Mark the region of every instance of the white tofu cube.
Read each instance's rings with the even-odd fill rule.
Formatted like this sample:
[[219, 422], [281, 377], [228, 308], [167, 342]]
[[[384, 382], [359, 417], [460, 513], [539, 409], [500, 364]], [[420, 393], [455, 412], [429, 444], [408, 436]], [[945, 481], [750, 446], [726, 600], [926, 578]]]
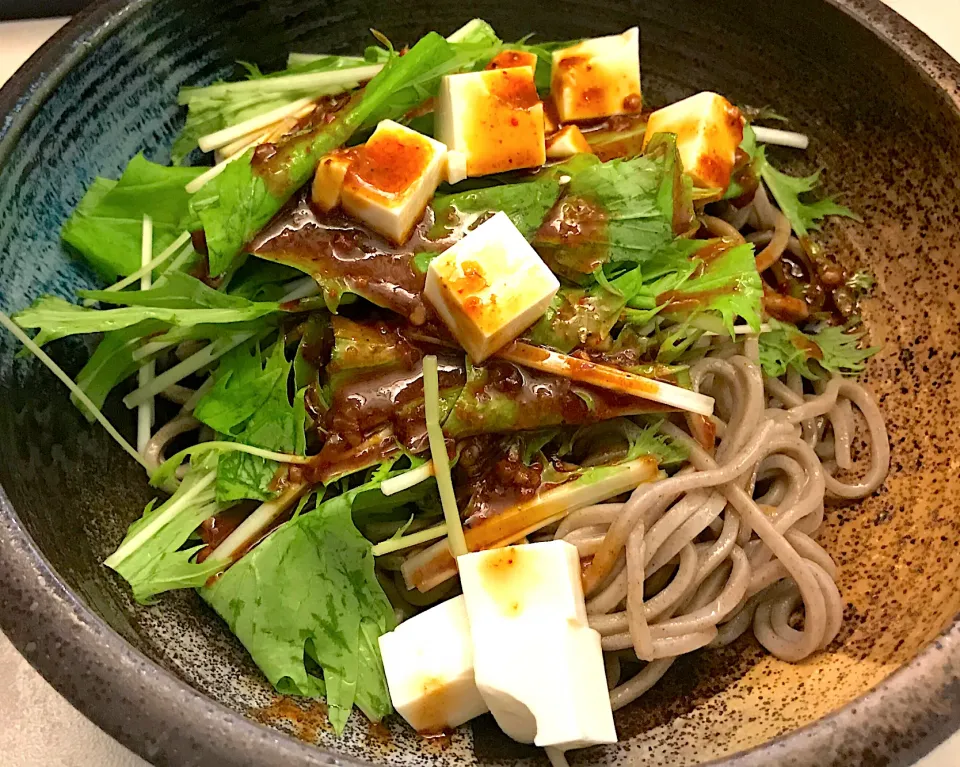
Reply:
[[702, 92], [653, 112], [648, 119], [644, 140], [644, 147], [656, 133], [676, 133], [678, 152], [684, 169], [697, 187], [726, 189], [729, 184], [737, 149], [742, 140], [744, 120], [739, 110], [723, 97], [713, 92]]
[[554, 51], [551, 81], [551, 96], [562, 122], [583, 120], [640, 112], [642, 105], [639, 51], [639, 29], [634, 27], [619, 35], [588, 39], [570, 47]]
[[435, 135], [448, 149], [465, 154], [468, 176], [477, 176], [517, 169], [540, 166], [545, 162], [543, 106], [536, 91], [533, 67], [523, 66], [444, 76], [441, 84], [435, 116]]
[[[551, 541], [535, 544], [517, 545], [471, 553], [458, 558], [461, 581], [467, 601], [468, 614], [498, 615], [497, 623], [527, 621], [536, 623], [548, 620], [588, 625], [582, 588], [580, 561], [576, 547], [563, 541]], [[488, 630], [482, 622], [473, 633], [474, 637]]]
[[580, 153], [592, 153], [592, 149], [580, 129], [574, 125], [567, 125], [546, 139], [546, 156], [551, 159], [565, 159]]
[[559, 282], [504, 212], [498, 212], [431, 262], [426, 276], [425, 295], [475, 363], [481, 362], [518, 336], [544, 313], [559, 288]]
[[342, 190], [346, 176], [355, 155], [353, 151], [348, 150], [329, 153], [321, 158], [316, 169], [311, 189], [311, 199], [323, 212], [328, 212], [340, 205]]
[[566, 750], [617, 741], [605, 675], [599, 634], [587, 625], [577, 548], [561, 540], [472, 553], [457, 558], [474, 649], [474, 665], [477, 688], [503, 731], [517, 741]]
[[454, 151], [447, 151], [447, 170], [446, 179], [448, 183], [455, 184], [467, 178], [467, 165], [466, 156], [462, 152]]
[[443, 144], [395, 122], [384, 119], [378, 126], [366, 143], [358, 149], [344, 180], [341, 198], [341, 204], [344, 210], [396, 244], [402, 244], [407, 240], [420, 219], [446, 171], [446, 148]]
[[391, 699], [396, 710], [418, 732], [435, 734], [456, 727], [488, 710], [475, 685], [472, 644], [464, 599], [460, 596], [441, 603], [399, 625], [395, 630], [380, 637], [379, 643]]

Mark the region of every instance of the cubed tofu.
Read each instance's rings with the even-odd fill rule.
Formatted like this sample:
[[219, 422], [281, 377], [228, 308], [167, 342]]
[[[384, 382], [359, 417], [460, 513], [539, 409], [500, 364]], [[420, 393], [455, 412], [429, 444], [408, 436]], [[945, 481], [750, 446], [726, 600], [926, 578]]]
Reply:
[[447, 151], [447, 166], [446, 179], [448, 183], [455, 184], [467, 178], [467, 170], [466, 157], [462, 152], [456, 151]]
[[560, 540], [471, 553], [457, 558], [474, 649], [474, 669], [477, 688], [502, 730], [517, 741], [564, 750], [617, 741], [606, 681], [599, 634], [587, 625], [577, 548]]
[[436, 734], [456, 727], [488, 710], [475, 684], [473, 661], [473, 649], [464, 599], [460, 596], [441, 603], [405, 621], [393, 631], [381, 636], [379, 642], [390, 696], [396, 710], [418, 732]]
[[340, 204], [342, 191], [346, 175], [356, 153], [351, 150], [332, 152], [322, 157], [317, 166], [311, 189], [311, 199], [322, 211], [329, 212]]
[[479, 363], [517, 337], [543, 314], [559, 289], [559, 282], [504, 212], [498, 212], [429, 263], [424, 294], [475, 363]]
[[[512, 624], [521, 621], [539, 622], [549, 620], [587, 625], [587, 618], [582, 587], [580, 562], [576, 547], [561, 540], [535, 544], [519, 545], [481, 551], [458, 557], [458, 564], [469, 614], [497, 615]], [[474, 635], [484, 634], [488, 628], [481, 624]]]
[[420, 219], [446, 171], [446, 146], [411, 129], [389, 120], [383, 120], [365, 144], [356, 150], [356, 155], [345, 176], [341, 197], [341, 204], [344, 210], [396, 244], [402, 244], [407, 240]]
[[536, 91], [533, 67], [525, 66], [444, 76], [437, 103], [435, 133], [448, 149], [465, 154], [467, 174], [471, 177], [542, 165], [545, 161], [543, 106]]
[[554, 52], [551, 82], [551, 96], [555, 104], [561, 121], [565, 122], [600, 118], [614, 115], [638, 113], [642, 106], [639, 52], [639, 29], [634, 27], [619, 35], [588, 39], [570, 47]]
[[580, 129], [574, 125], [567, 125], [546, 139], [546, 156], [551, 159], [565, 159], [580, 153], [592, 153], [592, 149]]
[[644, 138], [644, 147], [656, 133], [672, 133], [677, 135], [677, 147], [683, 168], [697, 187], [726, 189], [729, 184], [738, 146], [742, 142], [744, 120], [739, 110], [723, 97], [713, 92], [702, 92], [653, 112], [649, 117]]
[[500, 53], [491, 60], [486, 67], [487, 70], [512, 68], [525, 66], [535, 68], [538, 60], [536, 54], [529, 52], [521, 51], [507, 50]]

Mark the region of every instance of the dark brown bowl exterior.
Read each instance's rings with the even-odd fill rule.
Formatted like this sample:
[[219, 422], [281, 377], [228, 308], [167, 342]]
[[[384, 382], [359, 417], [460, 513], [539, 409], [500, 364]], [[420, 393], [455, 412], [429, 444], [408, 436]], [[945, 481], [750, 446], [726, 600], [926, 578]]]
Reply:
[[[960, 428], [960, 66], [910, 25], [876, 1], [655, 0], [530, 3], [385, 2], [223, 2], [219, 0], [107, 0], [69, 24], [0, 91], [0, 309], [18, 309], [42, 292], [67, 293], [92, 279], [57, 246], [58, 227], [94, 174], [114, 175], [136, 150], [162, 160], [182, 117], [175, 107], [175, 87], [229, 74], [236, 58], [278, 67], [287, 50], [347, 52], [360, 50], [372, 25], [400, 44], [430, 29], [451, 30], [472, 16], [484, 16], [509, 40], [533, 31], [547, 38], [573, 38], [641, 26], [645, 101], [652, 106], [704, 89], [720, 91], [739, 104], [774, 106], [814, 140], [807, 155], [779, 155], [802, 169], [826, 167], [826, 186], [863, 215], [864, 224], [832, 223], [824, 234], [828, 247], [850, 266], [865, 266], [877, 275], [877, 288], [864, 313], [875, 343], [884, 345], [867, 376], [889, 420], [894, 470], [879, 494], [861, 505], [829, 508], [825, 543], [840, 565], [846, 619], [840, 638], [822, 655], [795, 667], [770, 659], [752, 641], [684, 658], [642, 702], [618, 715], [621, 746], [587, 751], [574, 760], [595, 764], [686, 765], [711, 761], [725, 765], [907, 765], [960, 726], [960, 624], [952, 623], [960, 605]], [[490, 764], [543, 758], [508, 747], [482, 723], [444, 745], [423, 744], [395, 721], [386, 729], [366, 727], [357, 716], [340, 742], [326, 729], [318, 706], [304, 715], [274, 696], [224, 626], [190, 594], [173, 595], [151, 609], [135, 606], [118, 579], [100, 565], [149, 496], [141, 474], [100, 431], [81, 420], [52, 376], [29, 361], [13, 360], [14, 345], [0, 333], [0, 625], [34, 666], [77, 707], [116, 738], [158, 765]], [[83, 344], [58, 344], [53, 353], [73, 373], [89, 350]], [[108, 414], [130, 425], [115, 401]]]

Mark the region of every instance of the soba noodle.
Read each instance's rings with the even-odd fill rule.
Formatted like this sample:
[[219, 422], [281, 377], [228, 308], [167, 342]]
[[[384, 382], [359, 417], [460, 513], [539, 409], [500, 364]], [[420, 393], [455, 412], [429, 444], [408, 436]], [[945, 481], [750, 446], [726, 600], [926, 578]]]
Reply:
[[[764, 380], [757, 361], [739, 353], [728, 357], [708, 356], [690, 370], [694, 388], [717, 398], [716, 426], [721, 437], [712, 456], [676, 424], [666, 423], [663, 430], [689, 450], [689, 465], [672, 477], [638, 487], [626, 502], [602, 504], [571, 513], [558, 527], [554, 537], [576, 544], [582, 556], [594, 556], [584, 574], [590, 624], [602, 635], [602, 646], [611, 656], [607, 668], [614, 708], [626, 705], [651, 688], [677, 656], [703, 647], [729, 644], [751, 627], [759, 643], [778, 658], [797, 662], [829, 644], [839, 632], [843, 605], [836, 583], [836, 564], [814, 539], [824, 518], [824, 497], [861, 498], [873, 492], [883, 480], [890, 460], [884, 423], [874, 400], [861, 385], [838, 377], [830, 379], [817, 393], [805, 394], [778, 380]], [[832, 470], [849, 470], [853, 406], [865, 420], [871, 448], [869, 465], [860, 480], [846, 481]], [[646, 666], [630, 679], [620, 679], [624, 650]], [[790, 621], [797, 608], [803, 611], [802, 628], [795, 628]]]

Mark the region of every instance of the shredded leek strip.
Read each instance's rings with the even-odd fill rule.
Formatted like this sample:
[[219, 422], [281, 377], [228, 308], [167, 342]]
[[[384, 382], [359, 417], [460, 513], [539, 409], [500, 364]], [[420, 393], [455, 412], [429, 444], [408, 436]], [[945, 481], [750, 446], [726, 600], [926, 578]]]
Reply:
[[440, 524], [417, 532], [386, 540], [373, 546], [372, 551], [375, 557], [384, 555], [444, 537], [447, 533], [447, 526], [445, 522]]
[[809, 145], [809, 136], [796, 132], [757, 126], [752, 126], [757, 142], [799, 149], [806, 149]]
[[[152, 260], [153, 250], [153, 225], [152, 218], [147, 214], [143, 215], [141, 250], [141, 265], [140, 290], [149, 290], [152, 285], [152, 271], [148, 267]], [[137, 410], [137, 449], [141, 454], [145, 453], [155, 421], [155, 406], [154, 397], [149, 397], [146, 401], [139, 403]], [[151, 360], [138, 369], [138, 387], [147, 387], [155, 376], [156, 366], [155, 360]]]
[[[216, 479], [217, 474], [215, 470], [203, 476], [194, 484], [184, 491], [182, 495], [166, 509], [152, 516], [147, 524], [135, 535], [124, 543], [109, 557], [103, 562], [113, 570], [144, 543], [152, 537], [187, 506], [195, 502], [201, 506], [200, 496]], [[204, 503], [214, 499], [214, 491], [210, 491], [202, 497]]]
[[168, 348], [178, 345], [178, 342], [148, 342], [133, 352], [131, 356], [134, 361], [139, 361], [152, 356]]
[[260, 136], [256, 136], [243, 146], [237, 152], [211, 167], [206, 171], [188, 183], [183, 187], [188, 194], [194, 194], [209, 182], [215, 178], [226, 169], [227, 165], [244, 156], [247, 150], [260, 143], [266, 134]]
[[178, 100], [181, 105], [188, 105], [195, 98], [208, 99], [233, 95], [278, 95], [285, 93], [300, 91], [314, 91], [318, 93], [335, 93], [344, 91], [357, 86], [362, 82], [371, 79], [383, 69], [384, 64], [372, 64], [342, 69], [320, 72], [288, 75], [267, 79], [257, 79], [217, 84], [182, 92]]
[[146, 469], [147, 465], [145, 460], [142, 456], [115, 428], [80, 387], [18, 326], [5, 314], [0, 311], [0, 325], [4, 326], [56, 376], [88, 411], [105, 429], [127, 453]]
[[180, 269], [190, 257], [196, 254], [192, 244], [188, 242], [186, 246], [180, 254], [171, 262], [166, 270], [158, 278], [156, 284], [161, 284], [166, 278], [167, 273], [179, 271]]
[[141, 281], [141, 289], [145, 289], [142, 281], [145, 275], [151, 275], [154, 270], [170, 258], [190, 240], [190, 232], [184, 232], [155, 258], [145, 263], [142, 262], [141, 268], [119, 281], [105, 288], [106, 291], [119, 291], [139, 280]]
[[284, 303], [310, 297], [320, 293], [320, 288], [316, 281], [313, 277], [308, 276], [304, 278], [292, 281], [285, 286], [288, 292], [280, 298], [280, 303]]
[[264, 142], [271, 133], [270, 127], [267, 129], [244, 135], [227, 145], [216, 150], [215, 155], [215, 165], [220, 163], [232, 157], [247, 148], [254, 139], [258, 144]]
[[714, 407], [714, 399], [696, 392], [625, 371], [611, 366], [594, 363], [519, 341], [513, 341], [496, 352], [496, 356], [516, 364], [618, 392], [707, 416], [712, 415]]
[[197, 389], [184, 404], [181, 410], [186, 413], [192, 413], [201, 400], [213, 387], [215, 382], [213, 376], [209, 376]]
[[[287, 63], [288, 68], [296, 67], [311, 63], [320, 59], [329, 57], [332, 54], [317, 54], [293, 52], [288, 54]], [[349, 57], [345, 56], [341, 59], [349, 59], [359, 67], [367, 63], [365, 59], [361, 57]]]
[[435, 471], [432, 461], [428, 461], [418, 466], [396, 476], [383, 481], [380, 487], [381, 492], [386, 496], [390, 496], [415, 486], [435, 475]]
[[[176, 240], [155, 258], [142, 266], [137, 270], [121, 280], [105, 288], [104, 291], [119, 291], [142, 279], [145, 274], [151, 274], [156, 268], [164, 263], [189, 241], [190, 237], [189, 232], [183, 232]], [[169, 269], [175, 269], [185, 260], [186, 254], [182, 253], [170, 265]], [[98, 302], [88, 299], [83, 302], [85, 306], [92, 306]], [[192, 253], [192, 247], [187, 250]]]
[[314, 105], [317, 97], [309, 97], [296, 100], [272, 110], [198, 138], [198, 146], [202, 151], [207, 152], [223, 147], [249, 134], [271, 126], [275, 123], [291, 115], [299, 112], [308, 106]]
[[205, 561], [210, 562], [223, 562], [226, 567], [236, 554], [247, 546], [257, 541], [277, 518], [306, 492], [311, 488], [307, 483], [292, 485], [276, 498], [263, 503], [217, 546]]
[[157, 376], [147, 386], [141, 386], [126, 396], [123, 400], [125, 406], [132, 409], [172, 385], [216, 360], [237, 346], [251, 338], [254, 334], [246, 333], [240, 333], [216, 340], [186, 359]]
[[450, 471], [449, 459], [440, 423], [439, 400], [439, 380], [436, 356], [430, 355], [423, 358], [423, 369], [426, 421], [429, 443], [445, 520], [449, 546], [454, 558], [468, 553], [455, 496]]

